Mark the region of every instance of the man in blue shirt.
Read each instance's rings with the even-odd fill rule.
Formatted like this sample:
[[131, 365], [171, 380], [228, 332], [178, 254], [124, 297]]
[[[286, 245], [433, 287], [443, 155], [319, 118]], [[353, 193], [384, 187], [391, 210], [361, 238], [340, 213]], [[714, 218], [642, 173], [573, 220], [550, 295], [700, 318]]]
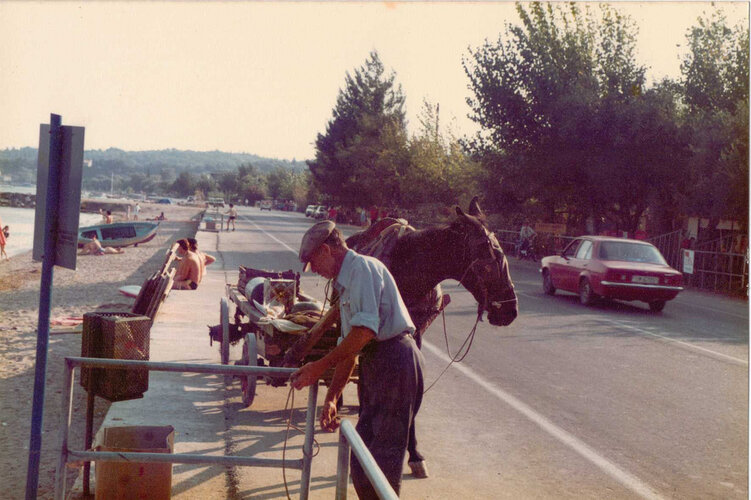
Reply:
[[[423, 394], [422, 357], [411, 335], [415, 328], [390, 272], [378, 259], [358, 254], [348, 248], [340, 232], [332, 221], [322, 221], [311, 227], [303, 236], [299, 256], [306, 270], [310, 267], [315, 273], [332, 280], [340, 296], [340, 319], [343, 341], [323, 358], [305, 365], [291, 376], [291, 384], [296, 390], [316, 383], [330, 366], [336, 367], [320, 416], [321, 428], [333, 432], [338, 426], [336, 404], [352, 372], [356, 358], [360, 353], [359, 376], [359, 391], [360, 407], [357, 431], [398, 495], [411, 420], [419, 409]], [[351, 473], [354, 486], [360, 499], [378, 498], [354, 454], [351, 461]]]

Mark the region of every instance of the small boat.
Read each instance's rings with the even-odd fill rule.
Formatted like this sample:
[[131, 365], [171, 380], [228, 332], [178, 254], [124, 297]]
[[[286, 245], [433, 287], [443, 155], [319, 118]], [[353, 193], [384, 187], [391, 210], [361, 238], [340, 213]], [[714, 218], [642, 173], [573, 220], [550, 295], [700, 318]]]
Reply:
[[124, 247], [132, 245], [136, 246], [141, 243], [147, 242], [155, 237], [159, 224], [151, 222], [132, 221], [130, 222], [118, 222], [110, 224], [101, 224], [79, 228], [78, 245], [80, 247], [91, 241], [93, 235], [96, 235], [102, 246], [109, 247]]

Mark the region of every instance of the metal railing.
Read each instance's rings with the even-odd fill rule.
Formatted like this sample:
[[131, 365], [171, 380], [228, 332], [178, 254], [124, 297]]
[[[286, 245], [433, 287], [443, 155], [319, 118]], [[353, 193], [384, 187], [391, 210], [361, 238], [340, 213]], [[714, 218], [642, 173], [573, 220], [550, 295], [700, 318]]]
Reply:
[[398, 496], [390, 484], [351, 422], [346, 419], [342, 419], [340, 425], [336, 488], [336, 500], [346, 500], [349, 470], [350, 455], [352, 451], [360, 463], [366, 475], [373, 486], [378, 497], [382, 500], [398, 500]]
[[683, 239], [683, 230], [677, 230], [672, 232], [649, 238], [646, 241], [656, 246], [670, 266], [678, 270], [680, 270], [682, 266], [681, 244]]
[[[749, 272], [747, 257], [743, 254], [694, 250], [693, 274], [684, 273], [684, 284], [694, 287], [735, 294], [748, 295]], [[682, 272], [682, 262], [679, 266], [673, 266]]]
[[312, 384], [309, 390], [304, 443], [303, 448], [303, 458], [290, 460], [254, 457], [250, 456], [211, 456], [195, 454], [189, 454], [134, 452], [112, 452], [72, 450], [67, 447], [72, 418], [72, 401], [74, 382], [74, 369], [78, 367], [111, 368], [135, 368], [155, 371], [219, 374], [229, 376], [269, 375], [286, 378], [297, 370], [290, 368], [245, 366], [232, 366], [209, 364], [140, 361], [74, 357], [66, 357], [62, 393], [62, 407], [60, 427], [60, 450], [55, 479], [55, 500], [65, 499], [65, 469], [69, 458], [87, 461], [143, 462], [220, 465], [231, 466], [283, 467], [302, 470], [300, 489], [300, 498], [304, 500], [309, 496], [314, 431], [318, 384]]

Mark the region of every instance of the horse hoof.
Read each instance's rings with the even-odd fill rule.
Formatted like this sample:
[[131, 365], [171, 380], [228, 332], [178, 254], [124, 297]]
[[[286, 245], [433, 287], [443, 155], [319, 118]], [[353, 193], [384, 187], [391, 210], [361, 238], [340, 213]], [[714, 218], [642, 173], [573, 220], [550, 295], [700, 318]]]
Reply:
[[412, 474], [415, 478], [428, 478], [429, 476], [427, 466], [425, 461], [416, 461], [412, 462], [407, 462], [411, 470]]

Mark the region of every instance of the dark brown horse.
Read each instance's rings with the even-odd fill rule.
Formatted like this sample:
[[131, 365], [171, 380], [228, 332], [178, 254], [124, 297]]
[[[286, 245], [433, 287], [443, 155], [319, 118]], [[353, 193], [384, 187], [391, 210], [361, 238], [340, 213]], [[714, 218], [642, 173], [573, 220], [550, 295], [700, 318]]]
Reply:
[[[468, 214], [456, 207], [457, 218], [448, 225], [405, 233], [394, 240], [393, 244], [381, 248], [375, 255], [385, 263], [394, 277], [403, 299], [416, 326], [415, 340], [420, 347], [423, 333], [438, 313], [442, 301], [440, 283], [448, 279], [459, 281], [473, 296], [478, 303], [478, 321], [486, 312], [489, 323], [495, 326], [505, 326], [510, 324], [518, 314], [517, 301], [506, 258], [500, 245], [493, 234], [488, 231], [484, 222], [485, 218], [475, 197], [470, 204]], [[374, 232], [380, 232], [380, 228], [376, 227], [354, 235], [347, 239], [348, 246], [361, 253], [374, 254], [364, 250], [373, 249]], [[419, 462], [424, 459], [418, 451], [413, 421], [410, 431], [409, 452], [409, 463]]]

